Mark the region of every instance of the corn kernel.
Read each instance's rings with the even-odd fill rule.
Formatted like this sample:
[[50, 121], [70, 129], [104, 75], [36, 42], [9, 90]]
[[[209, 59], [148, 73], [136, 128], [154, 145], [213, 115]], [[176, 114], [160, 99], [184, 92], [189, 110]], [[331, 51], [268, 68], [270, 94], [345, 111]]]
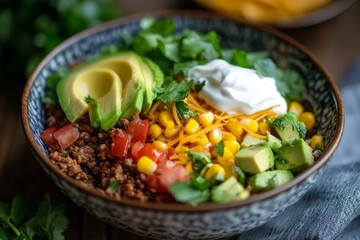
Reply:
[[253, 120], [254, 119], [243, 118], [245, 119], [241, 119], [241, 124], [250, 131], [256, 133], [258, 130], [258, 125], [257, 121]]
[[167, 138], [172, 138], [178, 135], [180, 130], [178, 126], [174, 126], [172, 127], [166, 127], [164, 132], [164, 136]]
[[259, 124], [259, 130], [262, 135], [267, 135], [267, 133], [271, 131], [269, 126], [266, 122], [262, 122], [260, 123]]
[[226, 141], [230, 141], [237, 140], [237, 139], [234, 134], [230, 133], [232, 132], [222, 131], [223, 138], [222, 140]]
[[189, 118], [184, 128], [184, 131], [189, 134], [193, 134], [197, 132], [199, 130], [200, 126], [199, 123], [193, 118]]
[[221, 130], [218, 128], [216, 128], [212, 130], [208, 133], [208, 138], [211, 144], [214, 145], [218, 144], [223, 138], [223, 136]]
[[304, 108], [299, 102], [293, 101], [291, 102], [290, 103], [288, 109], [289, 113], [290, 112], [296, 113], [295, 114], [298, 118], [301, 113], [303, 113], [304, 109]]
[[217, 162], [222, 165], [226, 165], [227, 161], [229, 161], [234, 158], [234, 156], [232, 152], [226, 147], [224, 147], [224, 151], [223, 156], [218, 155], [217, 158]]
[[167, 151], [168, 148], [166, 143], [158, 140], [155, 140], [152, 144], [158, 149], [162, 151]]
[[199, 123], [204, 127], [206, 127], [210, 126], [213, 122], [214, 118], [214, 114], [211, 112], [205, 112], [201, 114], [198, 118]]
[[225, 171], [225, 179], [229, 179], [228, 178], [233, 176], [233, 177], [237, 178], [238, 176], [238, 175], [235, 170], [235, 163], [234, 159], [232, 159], [228, 161], [223, 165], [223, 167]]
[[212, 180], [215, 177], [222, 179], [224, 179], [225, 175], [225, 171], [223, 167], [219, 164], [213, 164], [206, 172], [204, 177], [208, 180]]
[[157, 137], [157, 140], [161, 141], [165, 143], [169, 142], [168, 141], [168, 139], [163, 135], [159, 135], [161, 136]]
[[243, 130], [240, 124], [239, 120], [231, 118], [230, 118], [227, 124], [225, 125], [228, 130], [233, 134], [236, 136], [234, 137], [240, 137], [243, 132]]
[[311, 139], [310, 145], [312, 149], [321, 149], [323, 146], [323, 137], [320, 135], [314, 135]]
[[191, 148], [191, 150], [199, 153], [204, 153], [205, 149], [205, 147], [200, 145], [196, 145], [196, 146]]
[[198, 138], [197, 139], [195, 142], [200, 145], [203, 146], [204, 146], [210, 143], [208, 137], [205, 135], [202, 136]]
[[238, 142], [235, 140], [231, 141], [224, 141], [224, 146], [229, 149], [232, 153], [233, 154], [237, 153], [240, 149], [240, 145], [239, 142]]
[[175, 125], [174, 119], [172, 113], [169, 111], [163, 111], [161, 112], [160, 113], [158, 119], [160, 123], [161, 124], [165, 127], [167, 128], [172, 127], [176, 126]]
[[149, 132], [150, 136], [156, 139], [158, 137], [162, 134], [163, 134], [164, 130], [157, 124], [152, 124], [149, 129]]
[[311, 130], [315, 125], [315, 117], [313, 113], [309, 112], [304, 112], [300, 114], [298, 120], [302, 122], [304, 122], [305, 125], [307, 130]]
[[146, 156], [143, 156], [138, 160], [137, 165], [137, 170], [142, 173], [149, 175], [150, 175], [156, 171], [157, 167], [157, 165], [153, 160]]
[[273, 112], [271, 112], [268, 116], [267, 114], [267, 118], [268, 120], [278, 117], [279, 115]]

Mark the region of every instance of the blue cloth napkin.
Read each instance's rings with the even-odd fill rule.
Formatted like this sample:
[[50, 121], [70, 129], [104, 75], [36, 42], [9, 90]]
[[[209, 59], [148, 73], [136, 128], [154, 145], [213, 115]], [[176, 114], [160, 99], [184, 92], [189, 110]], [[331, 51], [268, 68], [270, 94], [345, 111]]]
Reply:
[[342, 95], [345, 108], [345, 127], [343, 137], [339, 146], [329, 163], [323, 174], [311, 189], [296, 203], [278, 216], [267, 223], [254, 229], [245, 232], [239, 235], [239, 240], [246, 240], [250, 239], [261, 240], [298, 240], [305, 239], [327, 240], [360, 239], [360, 58], [358, 58], [352, 69], [345, 77], [345, 83], [341, 90]]

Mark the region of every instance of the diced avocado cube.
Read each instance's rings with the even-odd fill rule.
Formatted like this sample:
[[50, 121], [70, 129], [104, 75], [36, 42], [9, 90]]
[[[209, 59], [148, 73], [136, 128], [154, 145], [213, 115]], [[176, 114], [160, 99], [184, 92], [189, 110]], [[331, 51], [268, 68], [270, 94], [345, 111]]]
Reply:
[[297, 139], [287, 143], [282, 146], [279, 151], [276, 155], [276, 169], [281, 170], [290, 170], [296, 173], [304, 170], [314, 164], [314, 158], [312, 154], [312, 148], [302, 139]]
[[248, 133], [247, 133], [243, 139], [243, 141], [241, 143], [241, 147], [243, 148], [248, 147], [259, 144], [260, 143], [266, 142], [264, 140], [254, 137]]
[[281, 140], [274, 136], [270, 133], [268, 131], [267, 136], [267, 140], [266, 140], [270, 147], [274, 152], [278, 152], [282, 145]]
[[249, 180], [249, 184], [251, 187], [252, 191], [257, 192], [265, 191], [274, 188], [290, 181], [291, 181], [294, 177], [292, 172], [288, 170], [274, 170], [272, 171], [267, 171], [253, 175]]
[[235, 157], [236, 165], [241, 169], [246, 172], [254, 174], [257, 173], [265, 171], [269, 169], [274, 166], [274, 155], [271, 149], [268, 144], [262, 144], [260, 145], [256, 145], [245, 148], [240, 149], [235, 155]]
[[211, 197], [213, 202], [224, 203], [232, 201], [238, 201], [243, 200], [249, 197], [250, 196], [250, 192], [243, 187], [240, 182], [238, 182], [234, 176], [232, 176], [223, 182], [219, 185], [213, 188], [212, 191]]
[[268, 125], [275, 130], [275, 131], [281, 139], [281, 140], [286, 141], [291, 141], [295, 139], [302, 138], [304, 138], [306, 134], [306, 128], [303, 122], [299, 122], [297, 121], [295, 113], [291, 112], [288, 112], [288, 113], [273, 119], [267, 121]]

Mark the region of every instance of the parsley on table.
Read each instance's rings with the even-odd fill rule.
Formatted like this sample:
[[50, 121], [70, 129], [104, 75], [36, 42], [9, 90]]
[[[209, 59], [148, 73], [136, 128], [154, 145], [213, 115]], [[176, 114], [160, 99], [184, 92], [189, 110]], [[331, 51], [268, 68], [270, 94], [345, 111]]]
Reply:
[[63, 234], [68, 225], [68, 219], [64, 214], [65, 210], [64, 205], [54, 203], [48, 194], [46, 194], [43, 200], [37, 205], [33, 205], [24, 201], [21, 197], [17, 196], [14, 198], [10, 204], [0, 202], [0, 239], [14, 239], [29, 240], [36, 239], [63, 240], [64, 236]]

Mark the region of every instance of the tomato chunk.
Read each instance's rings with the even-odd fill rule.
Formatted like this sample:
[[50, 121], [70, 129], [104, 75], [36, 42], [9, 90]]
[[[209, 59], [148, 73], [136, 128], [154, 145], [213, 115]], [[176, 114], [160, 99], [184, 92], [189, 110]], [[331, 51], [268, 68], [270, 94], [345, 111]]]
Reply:
[[128, 152], [130, 148], [131, 138], [129, 134], [124, 132], [121, 132], [121, 133], [117, 135], [112, 137], [112, 156], [119, 157], [123, 157], [127, 156]]
[[131, 152], [131, 157], [136, 161], [141, 157], [140, 155], [140, 151], [144, 148], [145, 144], [139, 141], [138, 141], [134, 143], [131, 143], [131, 148], [130, 146]]
[[147, 119], [143, 120], [138, 117], [139, 116], [134, 116], [132, 120], [129, 123], [127, 127], [127, 132], [131, 135], [132, 139], [132, 142], [136, 142], [139, 141], [145, 143], [148, 135], [149, 129], [149, 122]]
[[168, 192], [168, 189], [161, 184], [160, 179], [160, 175], [158, 175], [155, 173], [149, 176], [148, 175], [147, 182], [147, 186], [153, 189], [157, 192], [161, 193]]
[[161, 163], [165, 161], [167, 157], [167, 154], [164, 152], [158, 149], [152, 144], [150, 143], [146, 143], [142, 149], [141, 149], [137, 155], [137, 158], [139, 158], [143, 156], [147, 156], [148, 157], [157, 163]]
[[[179, 181], [186, 181], [190, 179], [190, 177], [187, 173], [184, 167], [180, 165], [175, 165], [174, 167], [170, 168], [163, 168], [161, 173], [159, 176], [160, 183], [165, 187], [167, 188], [172, 184]], [[159, 171], [161, 171], [160, 168]]]
[[53, 134], [55, 139], [56, 139], [60, 146], [62, 150], [64, 150], [71, 145], [77, 140], [80, 135], [79, 129], [75, 127], [75, 124], [69, 124], [63, 127], [58, 130]]
[[47, 147], [48, 146], [53, 145], [57, 143], [57, 141], [54, 136], [54, 134], [58, 129], [58, 127], [50, 127], [41, 132], [41, 135], [40, 133], [41, 138]]

